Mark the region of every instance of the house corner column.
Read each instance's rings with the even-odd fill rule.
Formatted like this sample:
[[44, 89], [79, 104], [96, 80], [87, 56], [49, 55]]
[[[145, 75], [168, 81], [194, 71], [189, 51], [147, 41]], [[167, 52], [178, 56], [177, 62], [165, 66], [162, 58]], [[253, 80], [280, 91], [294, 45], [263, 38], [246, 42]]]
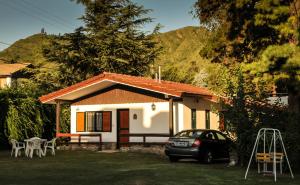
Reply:
[[61, 110], [61, 100], [57, 100], [55, 101], [56, 103], [56, 137], [58, 137], [58, 135], [60, 132], [60, 124]]
[[173, 114], [173, 98], [170, 98], [169, 101], [169, 132], [170, 136], [173, 136], [174, 131]]

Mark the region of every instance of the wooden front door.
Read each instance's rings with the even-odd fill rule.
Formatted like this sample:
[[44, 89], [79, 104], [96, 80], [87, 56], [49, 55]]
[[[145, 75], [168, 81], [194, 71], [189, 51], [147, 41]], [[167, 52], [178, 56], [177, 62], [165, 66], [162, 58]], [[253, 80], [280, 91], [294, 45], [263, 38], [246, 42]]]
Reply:
[[120, 148], [122, 146], [128, 146], [129, 140], [129, 136], [122, 136], [122, 134], [129, 134], [129, 110], [127, 109], [118, 109], [117, 112], [117, 128], [118, 132], [117, 137], [117, 148]]

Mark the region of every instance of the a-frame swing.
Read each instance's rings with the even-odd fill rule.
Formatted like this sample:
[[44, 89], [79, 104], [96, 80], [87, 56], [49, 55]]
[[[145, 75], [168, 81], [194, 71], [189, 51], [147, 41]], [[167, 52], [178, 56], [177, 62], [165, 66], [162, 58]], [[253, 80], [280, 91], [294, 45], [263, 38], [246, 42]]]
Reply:
[[[264, 128], [260, 129], [257, 135], [256, 139], [251, 155], [245, 175], [246, 180], [247, 176], [253, 157], [255, 151], [256, 162], [258, 163], [258, 173], [272, 173], [274, 176], [274, 180], [276, 183], [277, 178], [276, 167], [277, 169], [277, 164], [280, 164], [280, 173], [282, 173], [282, 164], [285, 157], [292, 178], [295, 178], [294, 177], [288, 158], [282, 138], [280, 131], [277, 129], [267, 128]], [[272, 171], [267, 171], [267, 165], [269, 164], [273, 164]], [[277, 147], [278, 141], [282, 151], [277, 151]], [[261, 172], [260, 164], [263, 164], [263, 169]]]

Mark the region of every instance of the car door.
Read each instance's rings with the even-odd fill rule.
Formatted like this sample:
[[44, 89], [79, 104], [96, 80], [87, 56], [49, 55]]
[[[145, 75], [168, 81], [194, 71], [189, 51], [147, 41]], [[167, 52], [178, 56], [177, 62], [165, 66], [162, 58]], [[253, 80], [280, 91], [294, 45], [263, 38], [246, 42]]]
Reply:
[[218, 158], [228, 158], [229, 156], [229, 147], [228, 138], [227, 140], [226, 136], [219, 132], [214, 132], [218, 141], [217, 142], [217, 146], [218, 146], [217, 148]]
[[212, 131], [208, 131], [204, 133], [203, 132], [203, 136], [205, 147], [204, 145], [205, 150], [213, 152], [212, 153], [214, 158], [216, 158], [218, 154], [217, 153], [218, 149], [218, 145], [217, 141], [218, 141], [215, 135]]

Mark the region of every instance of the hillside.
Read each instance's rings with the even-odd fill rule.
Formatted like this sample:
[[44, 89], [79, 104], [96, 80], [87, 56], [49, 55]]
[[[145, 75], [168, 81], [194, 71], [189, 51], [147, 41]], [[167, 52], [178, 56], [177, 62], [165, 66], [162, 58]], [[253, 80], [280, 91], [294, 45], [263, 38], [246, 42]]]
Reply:
[[162, 64], [171, 62], [172, 63], [177, 63], [179, 60], [183, 63], [193, 60], [198, 60], [202, 58], [199, 56], [199, 52], [203, 46], [203, 44], [206, 40], [208, 32], [205, 29], [197, 27], [186, 27], [180, 29], [164, 33], [159, 34], [156, 40], [163, 46], [164, 50], [164, 51], [160, 58], [157, 62], [158, 64]]
[[[194, 75], [189, 72], [192, 71], [197, 71], [197, 68], [202, 64], [203, 60], [199, 55], [199, 51], [203, 46], [208, 34], [206, 30], [202, 28], [196, 27], [187, 27], [179, 29], [172, 31], [158, 34], [155, 39], [160, 45], [164, 48], [162, 53], [159, 58], [155, 62], [155, 66], [162, 65], [162, 75], [164, 79], [185, 82], [190, 82]], [[5, 59], [9, 61], [16, 61], [29, 62], [35, 64], [44, 64], [49, 65], [46, 61], [42, 54], [42, 46], [48, 44], [52, 36], [41, 34], [36, 34], [29, 37], [20, 40], [16, 42], [11, 46], [0, 53], [0, 58]]]
[[33, 35], [28, 37], [24, 39], [21, 39], [17, 41], [12, 45], [6, 49], [0, 52], [0, 59], [4, 59], [7, 61], [17, 61], [28, 62], [34, 64], [41, 64], [46, 62], [46, 61], [42, 54], [42, 46], [48, 44], [51, 36], [46, 35], [42, 34], [35, 34]]
[[162, 68], [163, 77], [169, 79], [167, 80], [172, 80], [184, 82], [190, 82], [194, 76], [193, 72], [197, 71], [205, 61], [199, 54], [200, 50], [204, 45], [209, 34], [207, 30], [203, 28], [189, 26], [191, 27], [186, 27], [172, 31], [164, 33], [159, 34], [156, 38], [163, 48], [163, 52], [162, 53], [155, 63], [156, 66], [160, 65]]

